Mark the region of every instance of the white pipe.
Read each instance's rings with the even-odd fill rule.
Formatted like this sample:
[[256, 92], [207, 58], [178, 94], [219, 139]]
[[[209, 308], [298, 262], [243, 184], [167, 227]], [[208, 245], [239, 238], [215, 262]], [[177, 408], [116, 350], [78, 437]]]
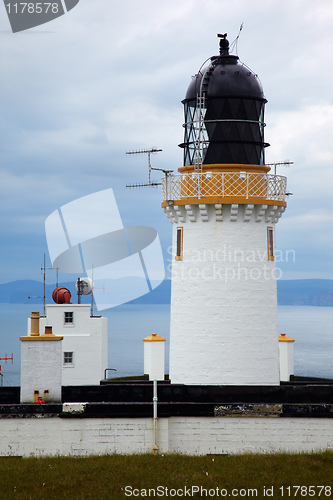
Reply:
[[153, 380], [153, 415], [154, 435], [154, 441], [153, 452], [155, 455], [158, 449], [157, 442], [157, 404], [158, 400], [157, 395], [157, 380]]

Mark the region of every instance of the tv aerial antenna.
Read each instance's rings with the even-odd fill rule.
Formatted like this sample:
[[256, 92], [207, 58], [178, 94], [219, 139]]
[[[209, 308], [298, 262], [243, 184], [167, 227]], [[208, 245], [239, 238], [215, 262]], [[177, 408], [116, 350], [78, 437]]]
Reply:
[[148, 183], [142, 183], [130, 184], [126, 185], [126, 188], [149, 187], [156, 187], [162, 184], [161, 182], [151, 181], [151, 171], [153, 170], [158, 171], [162, 171], [165, 175], [165, 186], [169, 185], [168, 184], [168, 175], [174, 170], [169, 170], [160, 168], [152, 167], [151, 164], [150, 157], [152, 153], [156, 153], [162, 151], [162, 149], [152, 148], [148, 150], [141, 150], [129, 151], [125, 154], [148, 154]]
[[[266, 163], [265, 165], [270, 166], [274, 166], [274, 176], [278, 175], [277, 174], [277, 166], [284, 166], [288, 167], [294, 163], [295, 162], [288, 160], [283, 161], [270, 163]], [[286, 196], [290, 196], [294, 194], [290, 192], [285, 192]]]
[[28, 296], [29, 302], [30, 304], [30, 299], [35, 298], [42, 298], [43, 300], [43, 314], [45, 317], [46, 313], [46, 271], [49, 270], [56, 270], [56, 287], [58, 288], [59, 267], [53, 268], [54, 267], [48, 268], [46, 268], [45, 259], [45, 253], [44, 255], [44, 260], [42, 265], [41, 266], [41, 274], [43, 274], [43, 295], [41, 296], [31, 296], [29, 291]]
[[270, 163], [266, 163], [265, 165], [270, 166], [274, 166], [274, 175], [276, 175], [277, 170], [277, 166], [287, 166], [287, 167], [293, 164], [294, 162], [289, 160], [285, 160], [285, 161], [274, 162]]
[[163, 170], [161, 169], [153, 168], [151, 165], [151, 154], [159, 152], [163, 151], [161, 150], [163, 149], [152, 148], [150, 149], [137, 150], [131, 151], [127, 151], [126, 154], [128, 155], [147, 154], [148, 156], [148, 182], [146, 183], [138, 183], [130, 184], [126, 185], [126, 188], [148, 187], [156, 187], [161, 184], [160, 182], [152, 181], [151, 180], [151, 170]]
[[[5, 357], [1, 357], [0, 360], [5, 360], [7, 365], [7, 360], [11, 360], [13, 365], [13, 353], [10, 358], [9, 356], [8, 358], [7, 354], [5, 354]], [[0, 386], [3, 387], [3, 380], [4, 376], [1, 372], [1, 364], [0, 366], [0, 374], [1, 378], [0, 382]]]

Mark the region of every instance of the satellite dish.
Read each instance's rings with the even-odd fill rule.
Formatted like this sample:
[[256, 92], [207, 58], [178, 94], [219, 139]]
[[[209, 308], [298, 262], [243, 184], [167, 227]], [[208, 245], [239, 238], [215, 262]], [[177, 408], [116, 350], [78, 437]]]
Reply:
[[93, 283], [91, 279], [87, 277], [83, 277], [85, 278], [79, 278], [76, 283], [76, 291], [77, 291], [79, 295], [88, 295], [92, 293], [93, 289]]

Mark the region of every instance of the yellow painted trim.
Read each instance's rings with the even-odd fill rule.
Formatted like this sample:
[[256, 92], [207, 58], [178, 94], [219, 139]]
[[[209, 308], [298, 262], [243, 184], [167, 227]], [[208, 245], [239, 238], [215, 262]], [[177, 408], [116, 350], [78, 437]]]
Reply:
[[59, 341], [63, 340], [63, 336], [47, 335], [43, 334], [45, 335], [37, 336], [29, 336], [19, 337], [20, 341]]
[[151, 334], [153, 335], [147, 337], [142, 340], [145, 342], [156, 342], [156, 341], [160, 342], [164, 342], [167, 340], [160, 336], [159, 336], [155, 333]]
[[237, 197], [229, 197], [210, 196], [206, 197], [201, 197], [200, 199], [193, 197], [185, 197], [179, 200], [173, 200], [173, 204], [171, 205], [166, 201], [162, 202], [162, 207], [174, 206], [183, 205], [216, 204], [222, 204], [227, 205], [236, 204], [273, 205], [286, 207], [287, 205], [286, 201], [274, 200], [268, 200], [262, 197], [252, 197], [246, 198], [241, 196]]
[[281, 333], [281, 334], [278, 339], [280, 343], [281, 342], [291, 342], [289, 343], [295, 342], [295, 339], [292, 338], [288, 336], [287, 337], [285, 333]]
[[[274, 230], [272, 226], [267, 226], [267, 251], [268, 261], [273, 261], [275, 260], [274, 251]], [[272, 232], [272, 249], [271, 247], [272, 254], [270, 251], [270, 232]]]
[[[176, 231], [176, 252], [175, 260], [182, 260], [183, 258], [183, 226], [177, 226]], [[180, 254], [177, 253], [178, 251], [178, 230], [181, 230], [181, 235], [180, 250]]]
[[[249, 173], [261, 173], [265, 172], [266, 173], [272, 169], [268, 166], [263, 165], [247, 164], [202, 164], [202, 172], [210, 171], [217, 172], [215, 171], [222, 172], [238, 172], [243, 171]], [[195, 171], [195, 165], [188, 165], [178, 168], [179, 173], [190, 173]]]

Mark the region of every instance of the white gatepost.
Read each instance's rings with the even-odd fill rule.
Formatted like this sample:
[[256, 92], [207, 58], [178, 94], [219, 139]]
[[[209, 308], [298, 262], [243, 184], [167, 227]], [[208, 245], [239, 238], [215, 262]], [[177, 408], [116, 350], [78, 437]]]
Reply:
[[280, 372], [280, 381], [290, 381], [290, 376], [294, 374], [294, 353], [293, 344], [295, 340], [283, 333], [279, 337], [279, 350]]
[[164, 380], [165, 372], [165, 339], [155, 333], [143, 339], [144, 345], [144, 373], [149, 375], [149, 380]]

